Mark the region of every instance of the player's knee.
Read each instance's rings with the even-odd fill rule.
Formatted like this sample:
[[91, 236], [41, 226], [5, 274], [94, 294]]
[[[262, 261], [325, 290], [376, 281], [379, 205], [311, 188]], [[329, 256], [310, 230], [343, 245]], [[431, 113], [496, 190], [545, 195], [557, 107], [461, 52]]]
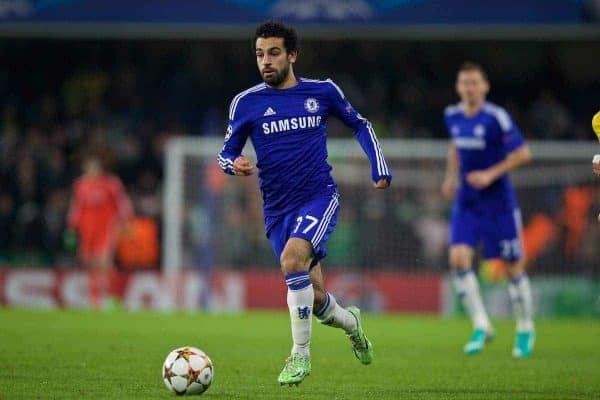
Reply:
[[292, 273], [306, 271], [309, 269], [309, 260], [305, 260], [302, 256], [294, 252], [284, 252], [280, 258], [280, 263], [282, 272], [286, 275]]
[[465, 270], [471, 268], [471, 263], [468, 257], [465, 256], [461, 254], [456, 254], [450, 257], [450, 267], [453, 269], [461, 270]]
[[472, 267], [472, 250], [464, 246], [457, 246], [455, 247], [451, 247], [449, 253], [449, 264], [452, 269], [466, 270]]

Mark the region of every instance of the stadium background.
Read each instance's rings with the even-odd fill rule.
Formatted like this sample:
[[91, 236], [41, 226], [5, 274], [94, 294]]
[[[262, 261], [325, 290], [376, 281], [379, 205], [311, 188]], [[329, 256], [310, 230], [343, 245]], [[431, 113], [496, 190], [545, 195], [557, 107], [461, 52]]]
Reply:
[[[416, 146], [422, 157], [391, 157], [395, 175], [393, 190], [386, 194], [370, 193], [366, 163], [338, 151], [340, 167], [334, 171], [342, 186], [343, 209], [326, 264], [329, 285], [344, 301], [355, 301], [367, 310], [453, 313], [457, 309], [446, 279], [446, 237], [449, 206], [439, 195], [443, 161], [428, 154], [446, 143], [441, 110], [456, 99], [453, 88], [456, 68], [464, 59], [473, 59], [487, 67], [492, 84], [491, 100], [506, 107], [529, 140], [554, 144], [537, 170], [518, 179], [532, 279], [539, 312], [552, 315], [600, 315], [600, 227], [595, 220], [600, 198], [589, 164], [596, 146], [589, 122], [599, 105], [600, 75], [593, 54], [600, 54], [599, 4], [595, 1], [507, 1], [481, 9], [475, 1], [310, 1], [296, 2], [257, 0], [152, 2], [0, 1], [0, 71], [0, 263], [0, 305], [46, 307], [86, 307], [85, 280], [62, 241], [72, 181], [79, 172], [77, 155], [88, 148], [103, 149], [134, 200], [138, 221], [135, 242], [123, 242], [117, 259], [128, 275], [121, 288], [128, 308], [239, 310], [256, 307], [283, 308], [285, 288], [264, 235], [258, 193], [253, 180], [228, 179], [217, 170], [213, 157], [191, 155], [182, 163], [184, 188], [180, 258], [185, 277], [160, 272], [175, 269], [167, 260], [166, 226], [170, 223], [166, 151], [177, 138], [211, 148], [222, 139], [229, 101], [236, 93], [258, 82], [250, 40], [254, 25], [272, 15], [295, 24], [303, 41], [296, 71], [301, 76], [335, 79], [358, 110], [371, 120], [386, 149]], [[509, 313], [501, 269], [493, 262], [481, 267], [487, 301], [495, 315]], [[331, 138], [351, 138], [351, 132], [332, 122], [329, 132]]]

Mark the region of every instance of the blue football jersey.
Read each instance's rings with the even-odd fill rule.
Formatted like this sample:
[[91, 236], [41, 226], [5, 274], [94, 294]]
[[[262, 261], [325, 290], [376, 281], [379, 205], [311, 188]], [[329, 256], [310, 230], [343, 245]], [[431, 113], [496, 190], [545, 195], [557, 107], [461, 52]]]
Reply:
[[457, 149], [460, 168], [460, 186], [457, 193], [456, 201], [458, 205], [492, 207], [492, 209], [512, 209], [517, 206], [516, 197], [508, 176], [505, 174], [494, 182], [488, 187], [481, 190], [475, 188], [466, 181], [468, 172], [485, 169], [504, 160], [507, 155], [525, 144], [521, 133], [507, 112], [502, 108], [487, 101], [482, 108], [476, 115], [469, 117], [465, 116], [463, 107], [460, 103], [446, 107], [444, 112], [445, 122], [450, 136]]
[[371, 123], [355, 111], [337, 85], [330, 80], [316, 80], [299, 78], [296, 86], [286, 89], [274, 89], [263, 83], [257, 85], [240, 93], [232, 100], [229, 111], [229, 123], [224, 146], [218, 157], [219, 166], [228, 174], [233, 174], [232, 167], [234, 161], [241, 153], [246, 142], [249, 137], [257, 154], [260, 188], [263, 196], [265, 217], [279, 216], [296, 209], [319, 192], [336, 186], [330, 172], [332, 168], [327, 162], [326, 129], [329, 116], [334, 115], [351, 128], [371, 163], [371, 177], [373, 181], [392, 178]]

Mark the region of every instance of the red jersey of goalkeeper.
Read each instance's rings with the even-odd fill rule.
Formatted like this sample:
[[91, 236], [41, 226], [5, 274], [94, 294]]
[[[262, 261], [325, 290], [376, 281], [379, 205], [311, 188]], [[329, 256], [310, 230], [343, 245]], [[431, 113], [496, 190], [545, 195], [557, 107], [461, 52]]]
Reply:
[[77, 232], [79, 239], [79, 256], [84, 263], [92, 258], [103, 257], [110, 257], [114, 250], [121, 228], [133, 215], [133, 210], [131, 202], [125, 191], [119, 178], [110, 174], [102, 173], [98, 175], [84, 175], [77, 179], [74, 185], [73, 198], [68, 218], [68, 227]]

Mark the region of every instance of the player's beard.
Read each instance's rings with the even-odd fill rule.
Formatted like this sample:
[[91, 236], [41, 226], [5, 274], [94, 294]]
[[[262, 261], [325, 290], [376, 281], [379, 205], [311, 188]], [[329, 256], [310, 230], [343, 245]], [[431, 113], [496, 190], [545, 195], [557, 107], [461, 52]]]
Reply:
[[280, 86], [287, 78], [289, 74], [290, 68], [289, 64], [286, 64], [281, 70], [281, 71], [274, 70], [273, 74], [269, 77], [265, 77], [264, 74], [262, 75], [264, 82], [271, 86], [276, 87]]

